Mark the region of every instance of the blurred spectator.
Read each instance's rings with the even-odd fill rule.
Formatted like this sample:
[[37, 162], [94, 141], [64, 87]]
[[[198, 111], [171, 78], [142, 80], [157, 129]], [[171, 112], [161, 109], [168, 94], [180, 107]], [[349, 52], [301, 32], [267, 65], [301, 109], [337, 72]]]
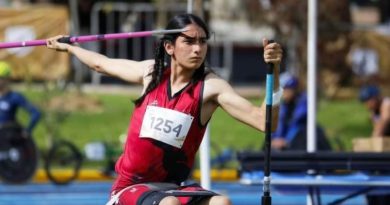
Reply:
[[11, 74], [11, 69], [9, 64], [0, 60], [0, 126], [1, 128], [9, 126], [14, 126], [19, 124], [16, 118], [16, 114], [19, 108], [25, 109], [30, 115], [30, 119], [29, 123], [25, 128], [26, 134], [30, 135], [40, 118], [40, 113], [37, 108], [28, 101], [21, 93], [17, 92], [11, 90], [9, 86], [9, 78]]
[[[289, 74], [283, 74], [280, 79], [281, 85], [284, 89], [282, 100], [280, 107], [278, 126], [276, 131], [272, 135], [272, 140], [271, 145], [273, 149], [278, 150], [306, 150], [306, 144], [307, 110], [307, 97], [306, 92], [299, 90], [299, 82], [298, 78]], [[324, 132], [317, 124], [317, 150], [330, 150], [331, 148], [328, 142]]]
[[364, 103], [366, 107], [370, 112], [373, 126], [372, 136], [375, 137], [382, 136], [386, 136], [390, 137], [390, 98], [382, 96], [378, 87], [372, 85], [368, 85], [361, 88], [359, 96], [360, 101]]
[[[362, 87], [359, 94], [359, 100], [364, 103], [367, 108], [371, 114], [371, 119], [373, 126], [372, 137], [381, 137], [385, 136], [390, 137], [390, 97], [382, 97], [379, 88], [373, 85], [367, 85]], [[366, 197], [369, 205], [386, 205], [390, 200], [390, 194], [367, 194]]]
[[353, 72], [356, 76], [358, 81], [357, 83], [361, 85], [372, 83], [377, 81], [379, 77], [379, 59], [377, 51], [370, 47], [369, 43], [365, 36], [361, 35], [356, 38], [355, 42], [351, 47], [349, 54], [348, 52], [347, 61], [351, 67]]

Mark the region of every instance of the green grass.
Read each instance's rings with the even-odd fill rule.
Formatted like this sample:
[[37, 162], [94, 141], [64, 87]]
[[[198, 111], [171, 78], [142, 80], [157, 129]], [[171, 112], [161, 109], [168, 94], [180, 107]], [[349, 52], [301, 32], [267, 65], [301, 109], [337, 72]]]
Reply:
[[[361, 103], [353, 98], [349, 100], [335, 100], [331, 101], [321, 100], [317, 109], [317, 119], [319, 124], [324, 128], [333, 148], [336, 150], [352, 151], [352, 139], [356, 137], [369, 137], [372, 128], [369, 119], [369, 113]], [[264, 135], [251, 128], [236, 121], [222, 110], [218, 109], [211, 122], [211, 141], [214, 143], [218, 143], [220, 147], [230, 147], [236, 149], [260, 149], [263, 143]], [[253, 103], [258, 104], [258, 100], [252, 100]]]
[[[118, 142], [119, 136], [127, 131], [127, 128], [134, 104], [130, 101], [136, 97], [132, 96], [107, 94], [87, 94], [90, 97], [99, 99], [103, 107], [103, 112], [90, 112], [76, 111], [69, 113], [65, 121], [60, 126], [60, 133], [62, 137], [72, 141], [82, 150], [87, 142], [100, 141]], [[334, 149], [339, 149], [341, 143], [344, 150], [349, 151], [352, 149], [351, 141], [355, 137], [369, 136], [371, 128], [367, 111], [356, 99], [336, 101], [321, 101], [319, 104], [317, 117], [320, 124], [324, 127]], [[223, 110], [218, 109], [213, 116], [210, 125], [211, 141], [215, 150], [227, 147], [237, 150], [247, 149], [256, 150], [261, 149], [263, 142], [264, 134], [259, 132], [248, 126], [238, 122], [228, 115]], [[41, 150], [46, 150], [47, 131], [45, 128], [43, 121], [41, 121], [34, 132], [34, 136]], [[25, 89], [24, 93], [36, 104], [40, 106], [42, 110], [45, 110], [45, 101], [44, 93]], [[27, 117], [26, 113], [20, 113], [21, 122], [26, 122]], [[251, 99], [255, 104], [259, 104], [261, 99]]]
[[[95, 112], [75, 111], [67, 113], [67, 115], [64, 121], [58, 124], [58, 133], [57, 137], [63, 138], [74, 142], [79, 148], [83, 148], [86, 143], [93, 141], [117, 141], [120, 134], [125, 133], [126, 132], [133, 106], [130, 96], [112, 95], [108, 94], [104, 95], [86, 95], [91, 98], [97, 98], [102, 104], [103, 108], [101, 112]], [[37, 141], [37, 144], [43, 149], [45, 149], [48, 132], [45, 126], [45, 114], [47, 111], [43, 95], [39, 92], [31, 92], [26, 94], [35, 104], [39, 106], [41, 110], [44, 114], [42, 119], [34, 131], [34, 137]], [[21, 116], [22, 121], [26, 123], [27, 117], [26, 113], [22, 113]], [[57, 123], [54, 120], [53, 123]]]
[[[238, 122], [225, 112], [219, 108], [214, 114], [210, 123], [210, 132], [211, 140], [212, 144], [218, 147], [222, 148], [226, 147], [231, 148], [236, 150], [245, 149], [261, 149], [263, 142], [264, 137], [264, 133], [259, 132], [256, 130], [244, 124]], [[253, 103], [260, 104], [255, 102]]]
[[352, 150], [352, 139], [356, 137], [366, 137], [370, 136], [372, 128], [371, 123], [369, 120], [369, 114], [365, 107], [358, 101], [354, 99], [349, 100], [333, 101], [321, 101], [320, 105], [318, 109], [318, 121], [325, 129], [330, 141], [335, 149], [337, 146], [337, 142], [341, 142], [345, 150], [349, 151]]

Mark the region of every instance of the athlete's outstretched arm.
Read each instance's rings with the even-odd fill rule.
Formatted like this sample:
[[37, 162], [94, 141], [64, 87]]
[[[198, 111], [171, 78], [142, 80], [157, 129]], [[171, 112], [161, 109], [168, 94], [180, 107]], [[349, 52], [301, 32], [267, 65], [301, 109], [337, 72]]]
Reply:
[[142, 84], [144, 77], [151, 69], [154, 64], [154, 60], [138, 61], [129, 60], [125, 59], [115, 59], [109, 58], [101, 54], [78, 47], [79, 46], [64, 43], [60, 43], [56, 40], [64, 36], [57, 36], [47, 40], [47, 47], [58, 51], [62, 51], [70, 53], [77, 57], [80, 61], [87, 65], [90, 68], [100, 73], [105, 74], [116, 77], [128, 82]]

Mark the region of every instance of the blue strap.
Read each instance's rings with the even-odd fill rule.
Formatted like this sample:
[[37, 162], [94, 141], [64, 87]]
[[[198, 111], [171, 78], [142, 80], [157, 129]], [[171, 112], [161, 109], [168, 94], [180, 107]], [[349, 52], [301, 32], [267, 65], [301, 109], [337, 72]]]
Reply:
[[271, 105], [272, 107], [272, 99], [273, 101], [272, 97], [273, 91], [274, 79], [274, 75], [272, 74], [267, 74], [266, 77], [266, 105]]

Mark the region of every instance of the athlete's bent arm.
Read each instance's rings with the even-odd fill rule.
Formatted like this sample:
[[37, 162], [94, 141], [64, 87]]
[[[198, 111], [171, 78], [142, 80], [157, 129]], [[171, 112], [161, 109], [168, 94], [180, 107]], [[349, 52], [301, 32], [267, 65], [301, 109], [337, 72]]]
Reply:
[[[264, 101], [261, 107], [257, 107], [244, 98], [238, 95], [228, 83], [220, 78], [216, 77], [211, 77], [213, 78], [208, 78], [208, 82], [205, 86], [205, 92], [212, 96], [211, 98], [216, 104], [220, 106], [228, 113], [235, 118], [261, 131], [265, 131], [265, 120], [266, 106]], [[264, 54], [263, 55], [264, 60], [266, 63], [270, 63], [274, 65], [274, 92], [279, 90], [279, 67], [281, 62], [282, 56], [282, 51], [281, 46], [277, 43], [269, 43], [267, 39], [263, 39]], [[272, 131], [275, 131], [277, 126], [279, 111], [279, 104], [272, 107]]]
[[[212, 76], [206, 79], [205, 90], [205, 94], [207, 93], [212, 96], [211, 99], [213, 101], [230, 115], [236, 119], [252, 127], [261, 131], [265, 131], [265, 119], [266, 107], [264, 102], [260, 107], [254, 105], [246, 99], [237, 94], [231, 86], [224, 80], [216, 76]], [[279, 106], [275, 105], [272, 112], [272, 128], [273, 132], [276, 129], [278, 120]]]
[[100, 73], [108, 75], [119, 78], [125, 81], [133, 83], [142, 84], [144, 78], [151, 70], [154, 64], [154, 60], [136, 61], [124, 59], [115, 59], [109, 58], [101, 54], [78, 47], [79, 46], [64, 43], [60, 43], [56, 40], [64, 36], [57, 36], [47, 40], [47, 47], [55, 50], [68, 52], [72, 54], [78, 58], [82, 62], [92, 69]]

